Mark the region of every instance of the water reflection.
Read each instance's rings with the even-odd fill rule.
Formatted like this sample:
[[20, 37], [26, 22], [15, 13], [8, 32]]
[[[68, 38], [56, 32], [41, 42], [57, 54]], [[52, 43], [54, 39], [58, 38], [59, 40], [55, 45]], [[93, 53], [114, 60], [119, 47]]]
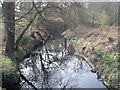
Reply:
[[[59, 40], [48, 42], [40, 51], [34, 52], [34, 54], [28, 59], [23, 62], [21, 62], [25, 67], [21, 69], [22, 74], [30, 81], [34, 84], [36, 88], [105, 88], [101, 82], [97, 80], [97, 76], [96, 74], [91, 72], [90, 69], [89, 65], [83, 60], [76, 56], [72, 54], [73, 52], [69, 54], [70, 50], [68, 53], [68, 48], [66, 47], [70, 46], [66, 44], [67, 41], [63, 39], [59, 39]], [[31, 88], [31, 86], [26, 83], [23, 80], [21, 83], [23, 88]]]

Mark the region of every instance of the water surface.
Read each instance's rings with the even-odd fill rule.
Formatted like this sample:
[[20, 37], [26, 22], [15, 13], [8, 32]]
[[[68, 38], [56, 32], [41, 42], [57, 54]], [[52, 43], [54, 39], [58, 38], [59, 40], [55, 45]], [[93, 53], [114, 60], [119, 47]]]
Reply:
[[[21, 63], [22, 66], [21, 69], [22, 74], [37, 88], [105, 88], [105, 87], [100, 80], [97, 79], [97, 74], [91, 72], [91, 69], [87, 62], [86, 62], [77, 56], [68, 52], [71, 52], [65, 47], [69, 47], [69, 45], [66, 45], [66, 40], [63, 38], [60, 39], [52, 40], [47, 43], [46, 43], [45, 47], [44, 47], [37, 51], [35, 51], [35, 54], [29, 58], [28, 58], [22, 62]], [[31, 88], [31, 86], [26, 83], [27, 82], [22, 81], [21, 84], [23, 88]]]

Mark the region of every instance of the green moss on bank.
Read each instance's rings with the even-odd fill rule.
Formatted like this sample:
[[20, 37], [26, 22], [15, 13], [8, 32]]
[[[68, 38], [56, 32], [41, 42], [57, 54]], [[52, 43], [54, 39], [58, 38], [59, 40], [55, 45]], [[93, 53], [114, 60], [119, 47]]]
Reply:
[[1, 54], [0, 55], [0, 64], [1, 68], [0, 66], [0, 71], [2, 74], [2, 82], [3, 86], [11, 85], [17, 83], [19, 80], [20, 73], [19, 73], [17, 64], [15, 63], [9, 58], [8, 57]]

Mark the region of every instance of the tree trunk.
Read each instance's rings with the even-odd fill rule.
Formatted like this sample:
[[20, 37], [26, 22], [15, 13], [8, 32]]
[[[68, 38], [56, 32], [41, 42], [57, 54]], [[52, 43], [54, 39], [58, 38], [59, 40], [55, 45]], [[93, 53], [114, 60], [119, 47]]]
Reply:
[[5, 24], [6, 40], [6, 48], [5, 53], [6, 51], [7, 56], [14, 60], [14, 51], [15, 37], [15, 2], [5, 2], [3, 3], [4, 7], [3, 6], [4, 10], [3, 8], [4, 12], [4, 16]]

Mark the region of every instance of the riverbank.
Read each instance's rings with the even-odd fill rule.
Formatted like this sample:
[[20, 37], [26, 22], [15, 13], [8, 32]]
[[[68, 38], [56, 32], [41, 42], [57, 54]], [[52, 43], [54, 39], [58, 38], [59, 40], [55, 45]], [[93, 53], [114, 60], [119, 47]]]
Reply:
[[1, 67], [0, 70], [1, 76], [0, 81], [2, 81], [2, 87], [5, 88], [15, 87], [15, 84], [16, 86], [19, 82], [20, 77], [20, 73], [19, 73], [17, 64], [11, 60], [11, 59], [6, 56], [5, 56], [2, 54], [0, 54], [0, 63]]
[[117, 27], [103, 27], [99, 28], [76, 28], [75, 30], [71, 30], [67, 31], [64, 34], [65, 37], [70, 39], [70, 41], [73, 45], [75, 49], [75, 54], [81, 56], [81, 55], [85, 57], [88, 63], [92, 66], [93, 70], [92, 71], [97, 73], [98, 74], [98, 78], [102, 80], [105, 84], [106, 85], [110, 88], [117, 88], [119, 87], [118, 80], [118, 47], [118, 34]]

